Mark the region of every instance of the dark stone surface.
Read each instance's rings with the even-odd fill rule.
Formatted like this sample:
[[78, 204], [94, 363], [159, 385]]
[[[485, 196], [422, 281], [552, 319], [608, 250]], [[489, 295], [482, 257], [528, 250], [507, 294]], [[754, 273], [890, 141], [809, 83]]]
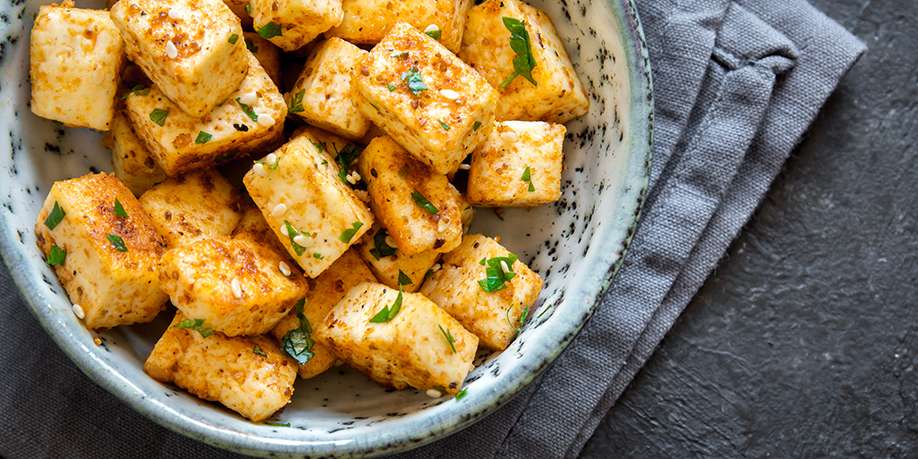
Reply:
[[853, 457], [918, 457], [918, 161], [918, 3], [914, 0], [811, 0], [865, 41], [870, 49], [832, 97], [806, 139], [791, 158], [766, 200], [712, 277], [602, 424], [583, 452], [583, 457], [690, 457], [694, 456]]

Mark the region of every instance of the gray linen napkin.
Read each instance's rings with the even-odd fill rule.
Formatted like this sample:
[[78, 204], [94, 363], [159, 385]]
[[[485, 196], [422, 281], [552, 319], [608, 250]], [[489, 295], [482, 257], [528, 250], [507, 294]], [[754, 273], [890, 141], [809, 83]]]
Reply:
[[[568, 349], [535, 383], [497, 412], [463, 432], [405, 455], [409, 457], [575, 457], [600, 421], [638, 371], [714, 267], [761, 200], [786, 159], [836, 85], [863, 50], [862, 44], [803, 0], [643, 0], [639, 6], [651, 52], [656, 88], [656, 141], [650, 193], [641, 224], [621, 272], [594, 317]], [[59, 456], [128, 457], [216, 456], [224, 453], [174, 434], [142, 418], [84, 377], [49, 340], [20, 299], [6, 271], [0, 270], [0, 368], [5, 369], [0, 381], [0, 454], [10, 458]]]

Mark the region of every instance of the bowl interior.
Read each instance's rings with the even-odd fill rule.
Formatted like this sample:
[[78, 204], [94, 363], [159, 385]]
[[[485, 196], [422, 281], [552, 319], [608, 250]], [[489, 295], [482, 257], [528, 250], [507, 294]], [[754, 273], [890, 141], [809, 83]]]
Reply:
[[[562, 199], [554, 205], [530, 210], [509, 209], [498, 211], [478, 209], [474, 230], [497, 236], [545, 279], [545, 288], [522, 333], [508, 350], [498, 355], [481, 355], [467, 382], [467, 396], [458, 401], [451, 398], [431, 399], [419, 391], [388, 391], [345, 367], [338, 367], [317, 378], [297, 382], [294, 402], [275, 417], [291, 427], [252, 424], [213, 403], [203, 402], [145, 376], [142, 363], [169, 320], [170, 311], [161, 315], [154, 323], [97, 333], [87, 332], [70, 312], [70, 302], [36, 248], [32, 224], [52, 182], [100, 170], [111, 170], [110, 153], [103, 147], [99, 133], [84, 129], [72, 129], [32, 115], [29, 109], [28, 56], [29, 30], [41, 1], [20, 1], [0, 5], [0, 37], [7, 37], [0, 47], [0, 124], [7, 139], [0, 144], [0, 246], [6, 261], [36, 317], [71, 358], [98, 383], [162, 425], [212, 444], [250, 453], [361, 454], [396, 450], [422, 444], [467, 425], [506, 401], [543, 369], [565, 346], [589, 316], [601, 291], [607, 286], [631, 234], [646, 181], [646, 167], [649, 151], [649, 78], [632, 5], [623, 2], [531, 1], [551, 15], [592, 98], [590, 114], [568, 126]], [[104, 7], [104, 2], [82, 1], [80, 7]], [[104, 341], [100, 347], [92, 342], [96, 335]]]

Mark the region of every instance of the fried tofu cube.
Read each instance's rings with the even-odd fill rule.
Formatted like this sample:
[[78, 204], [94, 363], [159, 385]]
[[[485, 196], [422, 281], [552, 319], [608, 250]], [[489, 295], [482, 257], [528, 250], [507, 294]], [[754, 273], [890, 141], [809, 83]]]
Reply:
[[459, 52], [467, 14], [473, 0], [425, 0], [393, 2], [389, 0], [342, 0], [344, 19], [340, 25], [330, 30], [326, 35], [339, 37], [353, 43], [368, 44], [379, 43], [396, 22], [406, 22], [432, 36], [439, 36], [438, 40], [453, 53]]
[[269, 332], [308, 291], [306, 280], [298, 276], [287, 276], [279, 266], [285, 260], [273, 250], [243, 239], [224, 238], [201, 239], [191, 244], [169, 249], [160, 260], [160, 278], [163, 290], [168, 293], [173, 304], [189, 318], [202, 320], [207, 327], [229, 336], [258, 335]]
[[[345, 295], [353, 287], [363, 282], [377, 282], [375, 278], [359, 255], [352, 250], [348, 250], [325, 271], [312, 282], [301, 312], [309, 330], [313, 330], [322, 323], [326, 315]], [[317, 376], [332, 367], [338, 358], [330, 349], [321, 342], [316, 340], [310, 350], [312, 357], [299, 367], [299, 374], [302, 378], [307, 379]], [[293, 330], [301, 328], [302, 324], [297, 311], [293, 310], [277, 324], [272, 333], [279, 341], [283, 349], [289, 348], [287, 334]]]
[[38, 216], [36, 231], [38, 246], [54, 269], [70, 300], [85, 313], [84, 324], [92, 330], [150, 321], [163, 309], [168, 296], [161, 290], [156, 265], [166, 246], [131, 191], [113, 175], [99, 173], [54, 183]]
[[[497, 120], [539, 120], [562, 124], [586, 114], [591, 103], [574, 69], [563, 43], [549, 17], [542, 11], [519, 0], [489, 0], [469, 10], [460, 57], [483, 75], [492, 86], [500, 89], [501, 95], [497, 110]], [[529, 49], [535, 64], [531, 72], [533, 82], [522, 76], [515, 76], [514, 60], [516, 53], [511, 47], [511, 33], [505, 24], [505, 18], [522, 22], [529, 37]]]
[[348, 184], [339, 177], [339, 170], [335, 160], [328, 152], [330, 145], [324, 142], [311, 130], [303, 130], [277, 151], [257, 162], [244, 178], [245, 187], [288, 253], [303, 269], [307, 276], [314, 278], [319, 275], [361, 238], [373, 226], [374, 216], [355, 194]]
[[191, 243], [202, 238], [211, 238], [231, 235], [241, 217], [238, 207], [239, 193], [227, 180], [216, 171], [207, 170], [168, 180], [155, 186], [140, 197], [140, 203], [159, 233], [163, 235], [169, 248]]
[[485, 139], [493, 123], [498, 98], [498, 94], [486, 80], [437, 41], [405, 23], [397, 23], [380, 43], [362, 60], [354, 81], [361, 112], [413, 155], [438, 173], [447, 174], [455, 171], [468, 154]]
[[156, 344], [144, 364], [144, 371], [153, 378], [163, 383], [176, 385], [205, 400], [216, 401], [254, 422], [263, 421], [288, 404], [293, 394], [297, 368], [270, 337], [262, 336], [240, 337], [228, 337], [205, 328], [177, 311], [173, 320]]
[[166, 176], [146, 147], [135, 133], [129, 119], [123, 112], [118, 110], [112, 121], [109, 139], [112, 156], [113, 170], [115, 175], [138, 197], [153, 186], [165, 180]]
[[[460, 390], [465, 378], [472, 367], [479, 339], [433, 302], [419, 293], [403, 293], [380, 284], [363, 283], [352, 288], [325, 318], [324, 323], [317, 327], [316, 333], [338, 356], [379, 383], [401, 389], [409, 386], [422, 390], [432, 389], [445, 394], [455, 394]], [[387, 316], [388, 321], [380, 320], [380, 316]]]
[[145, 143], [166, 175], [175, 176], [257, 151], [267, 145], [273, 145], [283, 133], [283, 124], [287, 111], [286, 103], [276, 86], [252, 54], [246, 51], [241, 59], [249, 62], [248, 74], [236, 91], [222, 104], [202, 118], [191, 116], [181, 110], [166, 97], [157, 86], [141, 91], [133, 91], [127, 95], [126, 106], [136, 133]]
[[280, 87], [281, 81], [281, 50], [269, 41], [262, 38], [256, 33], [252, 32], [245, 32], [244, 37], [246, 46], [259, 62], [276, 86]]
[[481, 340], [482, 345], [494, 350], [503, 350], [510, 344], [537, 299], [542, 287], [542, 281], [539, 275], [531, 270], [514, 255], [495, 240], [481, 235], [467, 235], [459, 248], [443, 256], [441, 269], [431, 274], [420, 291], [461, 323]]
[[450, 251], [459, 245], [462, 235], [462, 218], [463, 200], [460, 194], [449, 182], [446, 176], [436, 173], [409, 155], [405, 150], [389, 137], [379, 137], [372, 140], [360, 156], [357, 165], [358, 171], [367, 184], [371, 207], [403, 255], [414, 255], [430, 250], [442, 253]]
[[480, 146], [473, 155], [467, 189], [467, 198], [473, 205], [493, 207], [525, 207], [542, 205], [557, 201], [561, 195], [561, 180], [563, 160], [563, 146], [566, 129], [563, 125], [540, 122], [518, 121], [497, 122], [485, 143]]
[[293, 51], [302, 47], [324, 32], [341, 23], [343, 16], [341, 0], [250, 0], [251, 7], [250, 12], [253, 19], [253, 27], [260, 35], [286, 51]]
[[113, 5], [109, 14], [120, 30], [125, 43], [125, 51], [130, 60], [139, 65], [163, 94], [185, 113], [196, 118], [204, 117], [234, 94], [248, 72], [249, 63], [239, 20], [222, 0], [122, 0]]
[[41, 6], [31, 32], [30, 56], [31, 110], [37, 116], [62, 122], [66, 125], [108, 131], [114, 114], [119, 77], [124, 59], [124, 45], [119, 32], [106, 11], [73, 8], [71, 3], [64, 6], [52, 5]]
[[336, 38], [330, 38], [319, 45], [311, 54], [300, 76], [287, 96], [289, 112], [295, 114], [313, 125], [351, 139], [360, 139], [365, 135], [370, 123], [359, 111], [356, 100], [352, 92], [352, 75], [359, 61], [367, 52], [343, 40]]
[[427, 250], [420, 253], [411, 255], [400, 253], [395, 242], [389, 235], [386, 229], [378, 225], [364, 239], [359, 249], [360, 256], [366, 261], [373, 273], [380, 282], [391, 288], [400, 288], [407, 292], [415, 292], [419, 290], [427, 274], [436, 263], [441, 254], [433, 250]]

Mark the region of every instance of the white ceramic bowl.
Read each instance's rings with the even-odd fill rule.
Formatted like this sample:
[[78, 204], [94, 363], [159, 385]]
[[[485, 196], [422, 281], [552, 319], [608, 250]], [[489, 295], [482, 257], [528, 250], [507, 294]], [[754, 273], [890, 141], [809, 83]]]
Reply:
[[[466, 397], [434, 399], [416, 391], [388, 391], [351, 370], [335, 369], [318, 378], [297, 383], [293, 403], [276, 417], [292, 427], [276, 427], [251, 423], [224, 409], [152, 380], [142, 372], [142, 363], [169, 319], [161, 316], [154, 324], [121, 328], [99, 334], [105, 345], [94, 345], [93, 337], [72, 314], [69, 301], [36, 247], [32, 224], [52, 182], [97, 170], [111, 170], [110, 153], [102, 146], [99, 133], [83, 129], [67, 129], [31, 114], [29, 107], [28, 56], [29, 31], [40, 2], [18, 0], [0, 5], [0, 37], [7, 37], [0, 47], [0, 189], [0, 251], [33, 314], [66, 354], [95, 382], [159, 424], [210, 444], [250, 454], [343, 455], [365, 455], [402, 450], [427, 443], [472, 424], [513, 397], [559, 354], [587, 320], [614, 275], [634, 229], [646, 185], [650, 153], [652, 114], [650, 68], [635, 7], [630, 0], [589, 1], [585, 0], [531, 1], [551, 15], [592, 98], [590, 115], [569, 125], [562, 198], [556, 205], [530, 210], [478, 211], [475, 230], [497, 235], [545, 278], [545, 287], [527, 326], [513, 344], [500, 355], [483, 357], [468, 379]], [[78, 6], [99, 7], [101, 2], [86, 1]]]

